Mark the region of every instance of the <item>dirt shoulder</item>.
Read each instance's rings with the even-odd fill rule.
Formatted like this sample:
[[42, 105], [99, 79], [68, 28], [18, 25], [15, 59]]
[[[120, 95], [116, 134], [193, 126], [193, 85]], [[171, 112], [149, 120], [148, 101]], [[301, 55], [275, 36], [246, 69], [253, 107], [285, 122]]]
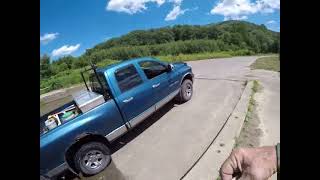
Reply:
[[236, 138], [235, 147], [235, 148], [240, 147], [258, 147], [260, 144], [260, 138], [262, 137], [263, 133], [262, 129], [260, 127], [260, 122], [261, 122], [258, 115], [257, 107], [257, 103], [255, 99], [255, 96], [257, 92], [261, 92], [262, 91], [262, 87], [259, 83], [259, 82], [255, 80], [253, 84], [252, 91], [252, 93], [249, 102], [248, 109], [241, 131], [239, 137]]

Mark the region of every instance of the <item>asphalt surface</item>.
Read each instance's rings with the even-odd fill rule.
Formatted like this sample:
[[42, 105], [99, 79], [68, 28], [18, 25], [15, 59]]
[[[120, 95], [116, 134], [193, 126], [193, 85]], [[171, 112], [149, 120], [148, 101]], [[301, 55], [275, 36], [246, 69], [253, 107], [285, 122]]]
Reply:
[[204, 151], [210, 142], [219, 132], [233, 110], [242, 94], [247, 77], [250, 73], [250, 64], [254, 62], [257, 57], [249, 56], [251, 57], [239, 57], [197, 61], [187, 62], [193, 69], [195, 75], [194, 92], [192, 99], [188, 102], [183, 104], [175, 104], [171, 102], [143, 122], [131, 131], [116, 141], [112, 148], [112, 153], [113, 163], [106, 170], [98, 175], [86, 179], [125, 179], [140, 180], [159, 179], [174, 180], [181, 179], [187, 173]]

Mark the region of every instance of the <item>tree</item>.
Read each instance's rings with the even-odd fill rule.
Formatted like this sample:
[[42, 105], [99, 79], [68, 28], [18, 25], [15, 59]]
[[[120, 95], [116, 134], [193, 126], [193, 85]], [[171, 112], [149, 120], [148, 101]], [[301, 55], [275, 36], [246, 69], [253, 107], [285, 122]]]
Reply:
[[52, 73], [50, 65], [50, 57], [46, 54], [44, 54], [44, 55], [40, 57], [40, 79], [46, 78], [50, 76]]

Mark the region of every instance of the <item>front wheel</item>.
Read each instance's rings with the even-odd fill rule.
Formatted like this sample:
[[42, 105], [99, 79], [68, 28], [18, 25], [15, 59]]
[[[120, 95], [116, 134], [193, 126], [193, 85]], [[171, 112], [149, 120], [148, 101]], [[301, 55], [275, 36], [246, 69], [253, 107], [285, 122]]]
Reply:
[[76, 153], [74, 157], [74, 162], [77, 170], [81, 172], [85, 175], [89, 176], [97, 174], [104, 170], [108, 165], [110, 163], [111, 159], [110, 151], [106, 145], [100, 142], [90, 142], [81, 146], [80, 148]]
[[179, 93], [177, 98], [179, 102], [184, 103], [182, 102], [186, 102], [190, 100], [193, 94], [193, 84], [191, 80], [187, 79], [185, 80], [184, 80], [181, 86], [180, 93]]

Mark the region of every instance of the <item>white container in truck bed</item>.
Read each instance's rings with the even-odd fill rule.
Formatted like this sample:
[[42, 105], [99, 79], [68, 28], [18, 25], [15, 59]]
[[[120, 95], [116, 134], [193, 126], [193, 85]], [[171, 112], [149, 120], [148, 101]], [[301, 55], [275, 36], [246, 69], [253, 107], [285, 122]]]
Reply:
[[83, 113], [84, 113], [92, 109], [105, 102], [104, 97], [101, 95], [97, 93], [89, 91], [81, 91], [72, 95], [74, 100], [76, 104], [80, 109]]

